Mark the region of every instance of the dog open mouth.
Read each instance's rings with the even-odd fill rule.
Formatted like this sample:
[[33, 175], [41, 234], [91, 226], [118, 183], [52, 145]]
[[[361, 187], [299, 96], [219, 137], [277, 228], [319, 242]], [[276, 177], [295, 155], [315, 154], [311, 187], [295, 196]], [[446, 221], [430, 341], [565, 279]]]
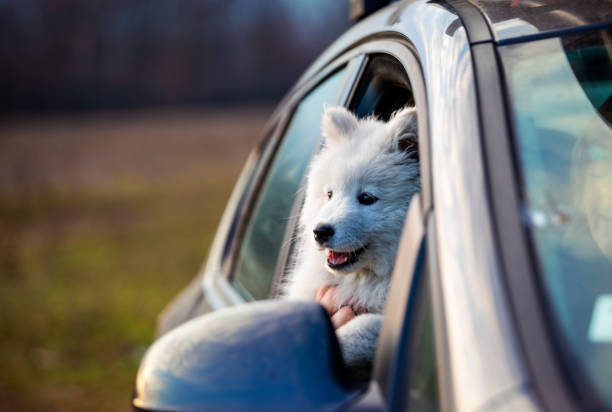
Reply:
[[350, 265], [354, 263], [358, 260], [358, 256], [366, 249], [361, 247], [360, 249], [353, 251], [349, 252], [345, 252], [332, 250], [328, 250], [327, 257], [327, 263], [330, 268], [335, 269], [339, 269]]

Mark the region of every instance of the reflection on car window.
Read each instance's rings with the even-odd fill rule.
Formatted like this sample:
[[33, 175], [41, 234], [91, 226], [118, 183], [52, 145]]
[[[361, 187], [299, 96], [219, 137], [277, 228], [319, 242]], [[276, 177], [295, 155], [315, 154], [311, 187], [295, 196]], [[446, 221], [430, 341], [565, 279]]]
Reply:
[[272, 149], [269, 147], [272, 146], [270, 136], [268, 136], [262, 146], [257, 148], [251, 152], [242, 171], [239, 180], [245, 179], [247, 184], [241, 189], [242, 193], [238, 202], [226, 239], [222, 257], [223, 262], [227, 258], [231, 250], [232, 245], [238, 226], [240, 218], [244, 212], [244, 210], [249, 195], [255, 183], [257, 172], [262, 166], [263, 160], [265, 158], [264, 153]]
[[593, 384], [608, 406], [612, 406], [612, 393], [609, 389], [612, 380], [612, 251], [612, 49], [610, 30], [556, 39], [550, 39], [500, 48], [510, 94], [517, 150], [524, 183], [525, 209], [542, 275], [542, 281], [561, 337], [559, 341], [576, 385]]
[[320, 120], [324, 105], [336, 104], [343, 81], [344, 68], [332, 75], [307, 96], [298, 106], [273, 161], [253, 210], [251, 219], [245, 230], [242, 244], [238, 253], [236, 268], [234, 272], [233, 282], [238, 291], [247, 299], [266, 299], [269, 294], [286, 226], [296, 193], [308, 162], [320, 135]]
[[440, 405], [433, 325], [433, 312], [428, 270], [426, 266], [416, 282], [418, 289], [414, 304], [414, 317], [411, 321], [412, 325], [409, 342], [408, 382], [407, 411], [432, 412], [440, 410]]

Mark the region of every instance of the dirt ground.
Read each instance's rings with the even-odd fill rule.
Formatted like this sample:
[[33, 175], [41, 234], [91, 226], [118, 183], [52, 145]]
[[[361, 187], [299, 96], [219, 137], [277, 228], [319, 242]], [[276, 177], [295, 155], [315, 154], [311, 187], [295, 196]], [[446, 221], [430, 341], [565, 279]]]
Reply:
[[92, 187], [114, 183], [117, 179], [170, 180], [176, 178], [177, 174], [195, 172], [205, 165], [213, 175], [235, 177], [236, 165], [242, 163], [248, 150], [259, 140], [266, 120], [271, 112], [271, 108], [254, 106], [222, 110], [167, 110], [113, 113], [109, 112], [80, 115], [21, 117], [0, 120], [0, 190], [20, 191], [49, 186]]
[[0, 325], [0, 411], [130, 410], [131, 387], [139, 360], [152, 339], [156, 316], [166, 303], [194, 276], [205, 257], [220, 214], [239, 171], [249, 151], [259, 139], [272, 108], [267, 106], [209, 110], [167, 110], [51, 116], [32, 116], [0, 120]]

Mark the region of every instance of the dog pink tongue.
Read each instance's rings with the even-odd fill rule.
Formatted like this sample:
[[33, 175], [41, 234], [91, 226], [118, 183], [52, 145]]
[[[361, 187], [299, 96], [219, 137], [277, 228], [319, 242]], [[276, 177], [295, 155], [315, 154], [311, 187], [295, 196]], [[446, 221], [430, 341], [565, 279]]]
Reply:
[[347, 252], [338, 252], [331, 250], [328, 253], [328, 262], [334, 265], [337, 265], [342, 264], [348, 261], [349, 257], [349, 253]]

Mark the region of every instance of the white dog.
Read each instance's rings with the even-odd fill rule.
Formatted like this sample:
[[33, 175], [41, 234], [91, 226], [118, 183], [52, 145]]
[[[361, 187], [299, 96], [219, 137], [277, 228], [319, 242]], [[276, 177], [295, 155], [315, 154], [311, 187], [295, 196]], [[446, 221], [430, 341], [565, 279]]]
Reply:
[[289, 275], [283, 294], [290, 299], [316, 299], [327, 309], [336, 328], [345, 362], [353, 369], [368, 370], [373, 359], [397, 247], [410, 199], [420, 188], [417, 142], [416, 110], [411, 106], [395, 113], [387, 123], [371, 118], [360, 120], [343, 107], [331, 107], [325, 109], [322, 120], [322, 131], [325, 141], [324, 147], [311, 164], [303, 209], [301, 214], [299, 247], [294, 270]]

